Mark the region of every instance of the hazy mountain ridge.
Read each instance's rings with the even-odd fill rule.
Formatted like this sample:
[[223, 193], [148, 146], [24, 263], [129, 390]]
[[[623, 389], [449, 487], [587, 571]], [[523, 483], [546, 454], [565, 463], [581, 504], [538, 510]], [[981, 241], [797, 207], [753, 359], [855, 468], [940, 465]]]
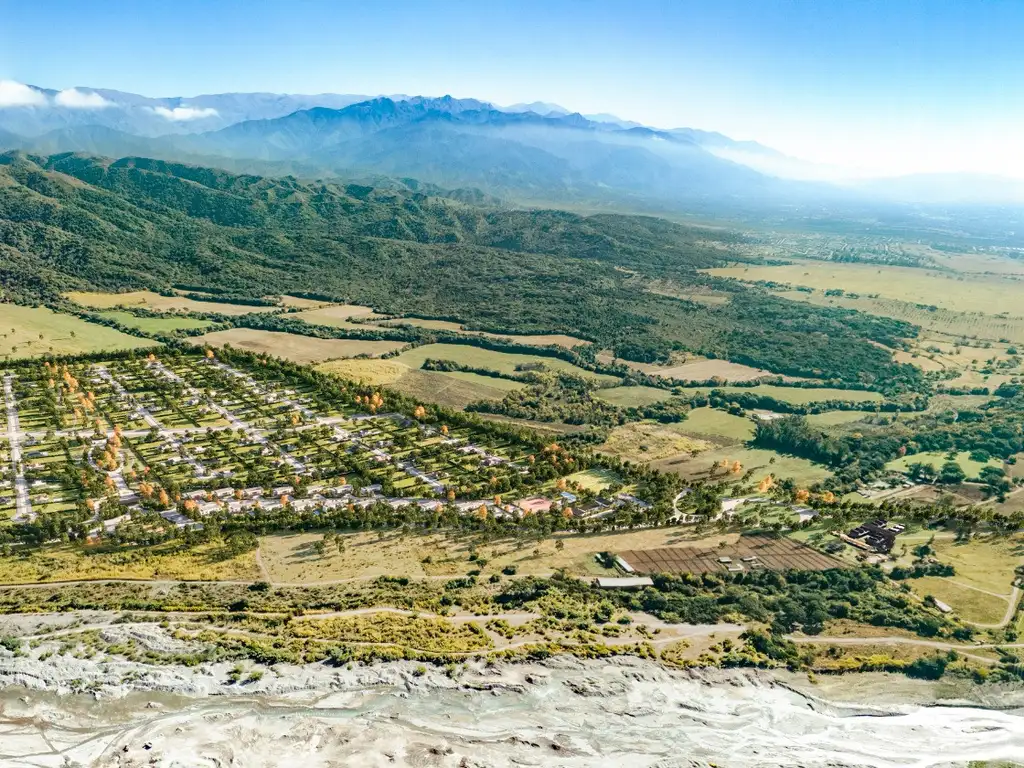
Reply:
[[1009, 179], [953, 174], [835, 183], [838, 170], [799, 160], [755, 141], [737, 141], [720, 133], [692, 128], [657, 129], [607, 114], [584, 116], [552, 103], [536, 102], [500, 107], [484, 100], [417, 96], [371, 97], [354, 94], [314, 94], [233, 93], [154, 98], [102, 88], [76, 88], [63, 91], [32, 87], [40, 103], [0, 107], [0, 148], [50, 154], [69, 151], [118, 157], [136, 155], [216, 166], [236, 171], [315, 177], [400, 176], [446, 187], [478, 187], [483, 193], [523, 201], [648, 210], [652, 211], [802, 209], [810, 213], [824, 205], [858, 206], [866, 203], [1013, 204], [1024, 202], [1024, 183]]

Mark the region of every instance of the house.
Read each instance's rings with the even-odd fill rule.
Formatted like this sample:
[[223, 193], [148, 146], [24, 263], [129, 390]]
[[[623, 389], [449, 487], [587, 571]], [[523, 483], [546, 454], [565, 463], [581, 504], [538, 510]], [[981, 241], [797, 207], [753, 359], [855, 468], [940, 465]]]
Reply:
[[896, 536], [905, 529], [900, 525], [889, 525], [885, 519], [878, 519], [871, 522], [866, 522], [849, 531], [845, 537], [848, 542], [862, 549], [869, 549], [882, 554], [888, 554], [894, 547]]

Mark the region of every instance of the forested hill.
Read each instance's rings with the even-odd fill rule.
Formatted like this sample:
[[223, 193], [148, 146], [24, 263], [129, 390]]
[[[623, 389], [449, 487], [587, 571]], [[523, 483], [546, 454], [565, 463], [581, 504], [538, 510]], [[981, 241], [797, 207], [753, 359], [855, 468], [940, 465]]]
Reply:
[[914, 368], [893, 364], [888, 353], [869, 342], [893, 345], [916, 330], [903, 323], [785, 301], [733, 285], [715, 285], [733, 294], [727, 303], [710, 306], [644, 291], [647, 277], [656, 276], [685, 287], [712, 281], [695, 270], [737, 258], [728, 247], [738, 236], [679, 226], [656, 218], [612, 215], [585, 216], [550, 210], [512, 210], [480, 206], [408, 189], [388, 189], [233, 175], [222, 171], [136, 158], [115, 161], [72, 155], [36, 157], [11, 152], [0, 156], [0, 276], [8, 296], [20, 300], [58, 301], [61, 292], [76, 288], [120, 289], [190, 285], [241, 296], [307, 292], [374, 306], [377, 310], [457, 319], [475, 327], [513, 332], [563, 332], [580, 335], [632, 359], [653, 361], [682, 348], [766, 367], [777, 372], [859, 381], [916, 384]]

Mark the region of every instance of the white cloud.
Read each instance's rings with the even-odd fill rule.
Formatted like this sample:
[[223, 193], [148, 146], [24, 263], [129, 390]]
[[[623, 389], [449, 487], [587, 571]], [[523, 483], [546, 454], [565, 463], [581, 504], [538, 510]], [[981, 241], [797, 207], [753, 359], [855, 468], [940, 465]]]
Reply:
[[55, 98], [55, 102], [58, 106], [77, 109], [99, 109], [114, 106], [114, 103], [106, 99], [96, 92], [82, 91], [75, 88], [59, 91]]
[[21, 83], [8, 80], [0, 80], [0, 107], [33, 106], [47, 106], [47, 101], [45, 94]]
[[180, 106], [172, 109], [164, 107], [156, 107], [151, 109], [154, 113], [169, 120], [176, 121], [187, 121], [218, 116], [217, 110], [212, 108], [202, 108], [186, 106]]

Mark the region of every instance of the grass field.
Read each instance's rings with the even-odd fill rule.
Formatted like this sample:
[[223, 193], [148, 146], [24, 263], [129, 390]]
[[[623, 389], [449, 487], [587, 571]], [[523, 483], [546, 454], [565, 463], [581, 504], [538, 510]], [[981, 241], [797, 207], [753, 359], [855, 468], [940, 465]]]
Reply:
[[319, 365], [318, 369], [348, 379], [379, 386], [385, 386], [424, 402], [460, 409], [475, 401], [501, 399], [507, 392], [526, 386], [520, 382], [464, 372], [446, 372], [426, 371], [412, 368], [393, 357], [386, 360], [363, 359], [357, 360], [335, 360]]
[[[909, 454], [886, 464], [887, 468], [894, 471], [906, 472], [910, 465], [916, 463], [929, 464], [938, 470], [947, 460], [947, 454], [943, 452], [922, 452], [915, 454]], [[988, 466], [1002, 468], [1002, 461], [993, 458], [987, 462], [979, 462], [971, 459], [968, 452], [961, 452], [956, 455], [955, 460], [965, 472], [968, 479], [976, 478], [983, 467]]]
[[347, 339], [324, 339], [288, 333], [241, 328], [233, 328], [229, 330], [210, 333], [192, 339], [195, 343], [216, 346], [229, 344], [233, 347], [259, 353], [266, 353], [300, 363], [310, 363], [338, 358], [353, 357], [360, 355], [377, 356], [403, 347], [405, 342]]
[[394, 359], [412, 368], [419, 368], [427, 358], [451, 361], [473, 367], [492, 369], [507, 374], [515, 374], [517, 365], [525, 365], [543, 363], [548, 369], [572, 373], [606, 383], [615, 383], [621, 380], [615, 377], [591, 372], [558, 358], [536, 355], [508, 353], [489, 350], [469, 345], [453, 344], [430, 344], [410, 349]]
[[[706, 381], [717, 377], [727, 382], [739, 382], [748, 381], [762, 377], [774, 375], [769, 371], [723, 360], [711, 359], [697, 359], [673, 365], [661, 365], [627, 362], [629, 366], [645, 374], [690, 381]], [[616, 359], [607, 354], [606, 358], [610, 363]]]
[[967, 621], [985, 624], [997, 624], [1002, 620], [1008, 607], [1008, 601], [961, 585], [956, 578], [926, 577], [909, 581], [913, 591], [921, 597], [929, 595], [947, 604], [960, 616]]
[[1017, 317], [1021, 311], [1020, 297], [1022, 283], [1011, 276], [966, 275], [907, 267], [879, 266], [869, 264], [802, 261], [794, 264], [782, 266], [767, 266], [733, 267], [708, 270], [710, 274], [721, 277], [730, 277], [745, 281], [771, 281], [823, 290], [838, 288], [861, 295], [873, 295], [910, 303], [935, 306], [958, 312], [978, 312], [994, 316], [1004, 312]]
[[688, 434], [716, 437], [745, 442], [753, 437], [754, 425], [751, 419], [730, 414], [726, 412], [708, 407], [694, 409], [690, 411], [686, 420], [677, 426], [678, 431]]
[[688, 458], [692, 452], [700, 452], [709, 450], [714, 447], [710, 442], [681, 433], [674, 424], [667, 426], [652, 422], [634, 422], [616, 427], [610, 432], [605, 442], [598, 447], [599, 451], [617, 456], [629, 461], [655, 461], [684, 455]]
[[319, 308], [300, 312], [289, 316], [311, 324], [342, 328], [366, 330], [365, 326], [351, 322], [354, 318], [362, 321], [385, 317], [375, 313], [372, 308], [358, 305], [330, 305]]
[[[933, 310], [913, 303], [889, 298], [849, 297], [825, 296], [821, 290], [811, 294], [801, 291], [784, 291], [779, 294], [792, 300], [857, 310], [871, 314], [902, 320], [915, 324], [930, 332], [936, 332], [955, 337], [977, 337], [981, 339], [996, 340], [1004, 338], [1017, 343], [1024, 343], [1024, 317], [998, 317], [993, 314], [985, 314], [985, 310], [970, 312], [959, 312], [937, 307]], [[929, 300], [928, 305], [934, 306], [935, 302]]]
[[674, 395], [668, 390], [644, 386], [623, 386], [602, 389], [594, 393], [597, 397], [607, 402], [620, 407], [642, 407], [669, 399]]
[[181, 296], [165, 296], [149, 291], [135, 291], [123, 293], [86, 292], [71, 292], [64, 294], [67, 298], [83, 306], [99, 309], [112, 309], [120, 306], [139, 307], [158, 312], [171, 312], [176, 311], [210, 313], [218, 313], [226, 315], [240, 315], [274, 310], [275, 307], [252, 306], [194, 300]]
[[467, 329], [459, 323], [448, 321], [409, 317], [404, 317], [375, 324], [386, 326], [397, 326], [406, 325], [433, 330], [443, 330], [470, 336], [478, 336], [495, 339], [509, 339], [517, 343], [538, 346], [549, 346], [553, 345], [567, 348], [588, 345], [589, 341], [568, 335], [562, 334], [529, 334], [495, 333]]
[[32, 551], [25, 556], [0, 557], [0, 583], [30, 583], [46, 581], [78, 580], [112, 578], [211, 580], [255, 580], [260, 577], [253, 552], [223, 560], [220, 544], [203, 544], [186, 551], [176, 551], [174, 542], [151, 547], [109, 551], [98, 549], [91, 550], [68, 546], [52, 547]]
[[753, 469], [758, 479], [772, 473], [778, 479], [790, 478], [802, 486], [808, 486], [825, 479], [831, 474], [827, 468], [800, 458], [782, 455], [769, 450], [733, 445], [704, 452], [693, 458], [683, 455], [654, 462], [653, 466], [657, 469], [678, 473], [684, 477], [691, 478], [706, 476], [709, 469], [724, 461], [730, 464], [738, 460], [744, 471]]
[[600, 492], [612, 485], [622, 483], [622, 479], [619, 475], [609, 470], [595, 469], [590, 469], [576, 473], [566, 476], [566, 480], [578, 483], [583, 489]]
[[196, 329], [208, 327], [213, 324], [211, 321], [201, 320], [184, 317], [163, 317], [159, 318], [141, 317], [136, 316], [127, 311], [112, 310], [99, 313], [101, 316], [138, 330], [144, 333], [166, 333], [184, 329]]
[[[500, 572], [505, 566], [514, 565], [519, 575], [546, 575], [561, 567], [578, 576], [606, 573], [593, 559], [598, 552], [673, 546], [715, 546], [721, 541], [736, 541], [736, 534], [699, 539], [681, 528], [663, 528], [640, 531], [593, 535], [557, 535], [541, 541], [520, 542], [505, 540], [481, 544], [472, 536], [439, 534], [421, 535], [358, 533], [345, 535], [345, 550], [340, 553], [332, 546], [323, 557], [316, 555], [312, 545], [323, 536], [316, 534], [289, 534], [266, 536], [261, 541], [260, 556], [273, 583], [311, 582], [340, 579], [373, 578], [381, 575], [416, 577], [464, 574], [482, 566], [469, 560], [471, 548], [487, 561], [481, 570], [486, 575]], [[554, 548], [559, 539], [565, 544], [561, 550]]]
[[[747, 393], [770, 396], [778, 400], [798, 405], [829, 400], [844, 400], [854, 402], [879, 402], [883, 399], [882, 395], [876, 392], [831, 388], [804, 388], [759, 384], [752, 387], [717, 387], [726, 393], [742, 394]], [[713, 388], [707, 387], [690, 387], [683, 390], [690, 395], [700, 392], [708, 393]]]
[[313, 309], [329, 305], [331, 302], [316, 300], [287, 295], [280, 296], [280, 304], [288, 308], [308, 309]]
[[469, 403], [481, 400], [497, 400], [503, 398], [508, 391], [526, 386], [519, 382], [467, 373], [457, 372], [439, 372], [408, 369], [398, 380], [389, 384], [390, 387], [406, 395], [422, 401], [463, 410]]
[[833, 426], [847, 424], [859, 421], [869, 416], [875, 415], [873, 411], [852, 410], [850, 411], [829, 411], [818, 414], [811, 414], [806, 417], [807, 421], [816, 426]]
[[76, 316], [56, 312], [44, 307], [32, 307], [10, 304], [0, 304], [0, 356], [24, 357], [49, 353], [64, 354], [78, 354], [99, 351], [129, 349], [155, 345], [153, 341], [125, 334], [112, 328], [85, 321]]

